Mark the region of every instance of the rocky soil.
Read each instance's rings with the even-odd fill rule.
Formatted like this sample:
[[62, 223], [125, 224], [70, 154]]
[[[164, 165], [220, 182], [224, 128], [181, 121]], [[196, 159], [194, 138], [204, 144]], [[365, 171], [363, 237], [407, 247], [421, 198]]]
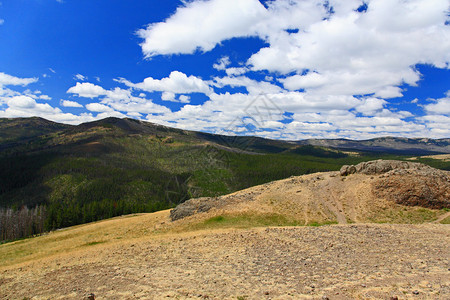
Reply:
[[118, 244], [107, 247], [97, 246], [85, 251], [71, 253], [19, 266], [0, 269], [0, 299], [81, 299], [92, 292], [96, 299], [353, 299], [389, 299], [394, 296], [400, 299], [450, 299], [450, 228], [445, 225], [337, 225], [316, 227], [266, 228], [182, 234]]

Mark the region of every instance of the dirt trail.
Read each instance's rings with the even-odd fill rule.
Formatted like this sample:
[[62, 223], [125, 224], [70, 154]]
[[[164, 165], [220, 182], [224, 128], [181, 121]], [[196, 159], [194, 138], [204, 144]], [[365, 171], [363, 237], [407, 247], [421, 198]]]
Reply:
[[326, 197], [328, 201], [322, 201], [326, 206], [329, 209], [333, 212], [336, 217], [338, 224], [347, 224], [347, 218], [344, 213], [344, 209], [340, 198], [342, 197], [343, 191], [339, 189], [339, 186], [337, 186], [335, 181], [331, 180], [325, 180], [318, 189], [319, 192], [326, 194], [324, 195], [320, 195], [323, 200], [323, 196], [327, 196]]
[[450, 212], [447, 212], [447, 213], [440, 216], [434, 221], [430, 223], [439, 223], [445, 219], [450, 217]]

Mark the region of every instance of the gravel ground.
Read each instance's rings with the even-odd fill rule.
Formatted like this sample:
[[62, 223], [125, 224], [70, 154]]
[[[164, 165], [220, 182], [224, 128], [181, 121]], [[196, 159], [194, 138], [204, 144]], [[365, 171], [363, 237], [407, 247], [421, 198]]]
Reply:
[[314, 227], [260, 228], [245, 230], [219, 230], [167, 235], [110, 245], [96, 245], [89, 248], [28, 263], [0, 269], [0, 299], [82, 299], [92, 292], [96, 299], [392, 299], [450, 299], [450, 225], [435, 224], [411, 225], [358, 224]]

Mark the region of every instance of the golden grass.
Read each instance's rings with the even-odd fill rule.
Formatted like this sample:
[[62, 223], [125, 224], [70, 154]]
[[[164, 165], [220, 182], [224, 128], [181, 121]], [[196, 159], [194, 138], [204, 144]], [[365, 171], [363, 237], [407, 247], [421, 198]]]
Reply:
[[67, 253], [101, 244], [102, 246], [113, 244], [122, 241], [126, 241], [154, 235], [160, 223], [168, 221], [169, 211], [167, 210], [155, 213], [125, 216], [93, 223], [81, 225], [65, 229], [54, 231], [38, 237], [26, 239], [0, 245], [0, 267], [31, 261], [51, 256], [56, 254]]
[[440, 220], [440, 224], [450, 224], [450, 216], [448, 217], [447, 217], [441, 221]]
[[410, 207], [398, 205], [395, 204], [389, 207], [385, 207], [384, 209], [374, 210], [368, 220], [369, 221], [375, 223], [407, 224], [418, 224], [429, 223], [436, 220], [440, 216], [446, 212], [439, 210], [435, 210], [419, 207]]
[[[435, 155], [421, 156], [420, 158], [428, 158], [437, 160], [441, 160], [446, 161], [444, 162], [450, 161], [450, 154], [441, 154], [439, 155]], [[411, 157], [406, 160], [417, 160], [418, 158], [419, 157]]]

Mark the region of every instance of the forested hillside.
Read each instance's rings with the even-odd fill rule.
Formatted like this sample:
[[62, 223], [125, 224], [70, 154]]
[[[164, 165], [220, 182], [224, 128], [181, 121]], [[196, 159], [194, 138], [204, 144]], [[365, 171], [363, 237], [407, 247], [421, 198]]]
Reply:
[[[33, 119], [9, 120], [16, 125], [9, 127], [16, 132], [7, 142], [1, 143], [0, 162], [0, 234], [1, 240], [10, 240], [50, 230], [131, 213], [150, 212], [170, 208], [192, 197], [222, 195], [255, 185], [291, 176], [320, 171], [337, 170], [344, 164], [352, 164], [380, 157], [391, 158], [395, 156], [365, 153], [349, 155], [336, 150], [313, 146], [299, 146], [293, 143], [248, 137], [227, 137], [181, 130], [129, 119], [110, 118], [77, 126], [68, 126], [40, 120], [38, 125], [33, 126], [33, 136], [26, 130], [19, 132], [16, 127], [25, 128], [32, 126], [27, 122], [37, 122]], [[439, 167], [446, 168], [450, 166], [444, 164]]]

